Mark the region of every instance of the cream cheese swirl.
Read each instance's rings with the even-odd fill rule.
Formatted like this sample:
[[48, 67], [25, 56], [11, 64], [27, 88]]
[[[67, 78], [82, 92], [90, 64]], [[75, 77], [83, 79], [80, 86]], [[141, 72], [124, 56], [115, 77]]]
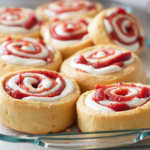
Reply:
[[77, 43], [85, 40], [90, 37], [89, 36], [87, 29], [87, 27], [90, 21], [90, 19], [69, 19], [65, 20], [54, 21], [51, 25], [50, 27], [49, 25], [45, 31], [44, 36], [45, 34], [45, 39], [51, 41], [52, 43], [65, 45], [68, 44], [72, 44]]
[[[6, 81], [5, 86], [5, 90], [13, 97], [19, 99], [31, 101], [41, 101], [46, 102], [53, 101], [57, 101], [67, 96], [72, 93], [74, 89], [74, 85], [69, 79], [63, 78], [59, 75], [57, 74], [59, 73], [44, 71], [28, 71], [26, 72], [21, 72], [21, 73], [11, 77], [11, 78]], [[16, 94], [14, 96], [14, 93], [16, 90]], [[8, 91], [11, 89], [11, 90], [9, 93]], [[19, 93], [19, 94], [17, 93], [18, 91]]]
[[106, 14], [104, 20], [104, 24], [107, 32], [109, 36], [114, 42], [116, 44], [127, 49], [133, 51], [131, 52], [136, 52], [143, 44], [144, 31], [143, 30], [139, 25], [137, 21], [137, 20], [127, 13], [124, 9], [120, 8], [116, 8], [109, 10]]
[[[150, 99], [150, 96], [143, 98], [139, 98], [138, 94], [139, 95], [141, 91], [141, 88], [138, 88], [138, 84], [137, 83], [137, 87], [129, 87], [125, 86], [117, 87], [111, 87], [105, 90], [105, 95], [104, 99], [99, 101], [99, 102], [94, 101], [93, 98], [93, 97], [95, 93], [95, 91], [90, 93], [90, 95], [89, 93], [85, 99], [85, 105], [90, 108], [96, 111], [105, 112], [115, 112], [115, 110], [111, 109], [109, 106], [111, 105], [123, 103], [127, 105], [130, 108], [135, 108], [144, 104]], [[127, 101], [121, 102], [114, 101], [107, 99], [107, 96], [106, 95], [109, 90], [111, 94], [117, 96], [123, 97], [124, 98], [132, 96], [134, 97], [132, 99]], [[123, 96], [119, 95], [116, 95], [115, 91], [119, 90], [123, 90], [122, 89], [128, 90], [128, 93], [127, 94]]]
[[8, 7], [9, 8], [5, 7], [0, 9], [0, 32], [8, 33], [12, 34], [11, 33], [19, 34], [17, 33], [25, 33], [29, 32], [38, 31], [40, 29], [40, 25], [41, 19], [37, 16], [35, 15], [34, 11], [33, 11], [29, 9], [24, 8]]
[[38, 67], [43, 66], [53, 61], [53, 55], [54, 51], [52, 47], [48, 45], [42, 45], [37, 39], [29, 38], [25, 38], [21, 40], [13, 40], [11, 39], [6, 41], [1, 44], [0, 49], [0, 55], [1, 59], [9, 63], [17, 65], [27, 66], [31, 66]]
[[[90, 63], [104, 63], [110, 61], [123, 53], [122, 51], [115, 49], [117, 50], [112, 50], [112, 54], [107, 55], [107, 51], [109, 51], [109, 48], [106, 48], [102, 49], [96, 49], [82, 53], [81, 55], [85, 58], [88, 64], [77, 63], [76, 60], [79, 57], [77, 56], [73, 57], [70, 61], [70, 66], [75, 69], [81, 70], [87, 73], [94, 75], [102, 75], [109, 74], [121, 71], [127, 66], [134, 62], [134, 58], [131, 54], [131, 57], [127, 60], [123, 61], [123, 67], [121, 67], [117, 65], [113, 65], [113, 64], [103, 67], [98, 68], [94, 68]], [[93, 57], [90, 57], [91, 56]], [[88, 65], [89, 64], [91, 65]]]

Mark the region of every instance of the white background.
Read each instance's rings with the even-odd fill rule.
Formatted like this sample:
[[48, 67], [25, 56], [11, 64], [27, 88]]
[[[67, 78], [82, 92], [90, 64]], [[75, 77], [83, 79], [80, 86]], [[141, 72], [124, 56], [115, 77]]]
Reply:
[[[118, 0], [118, 1], [126, 3], [131, 5], [134, 9], [135, 14], [139, 19], [142, 23], [146, 31], [146, 33], [150, 40], [150, 16], [147, 12], [147, 5], [149, 0]], [[46, 149], [39, 146], [33, 144], [21, 143], [12, 143], [4, 142], [0, 141], [0, 150], [42, 150]], [[21, 5], [25, 7], [30, 6], [30, 7], [34, 7], [36, 3], [36, 5], [44, 3], [44, 2], [48, 0], [0, 0], [0, 6], [15, 6], [17, 3], [17, 6], [21, 6]], [[145, 148], [135, 148], [132, 150], [142, 150]], [[150, 74], [147, 73], [149, 80], [149, 84], [150, 82]], [[143, 55], [143, 54], [139, 57], [144, 57], [147, 55]], [[125, 149], [117, 149], [120, 150], [128, 150], [124, 148]], [[149, 150], [150, 148], [146, 148], [145, 150]], [[53, 150], [57, 150], [55, 149], [50, 149]], [[149, 66], [148, 64], [145, 65]]]

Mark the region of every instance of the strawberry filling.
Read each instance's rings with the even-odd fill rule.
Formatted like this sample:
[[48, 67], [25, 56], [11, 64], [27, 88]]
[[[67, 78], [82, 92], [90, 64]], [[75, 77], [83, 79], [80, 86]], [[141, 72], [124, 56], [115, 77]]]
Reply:
[[[125, 45], [131, 45], [137, 42], [139, 42], [139, 43], [141, 47], [144, 43], [143, 44], [144, 38], [140, 35], [140, 31], [138, 26], [136, 22], [134, 22], [129, 19], [128, 18], [128, 14], [127, 14], [125, 9], [121, 8], [118, 8], [115, 14], [113, 14], [108, 17], [104, 16], [104, 19], [107, 19], [111, 25], [113, 30], [112, 31], [109, 35], [112, 40], [117, 41], [122, 44]], [[113, 23], [114, 19], [115, 21], [114, 17], [115, 19], [119, 14], [123, 15], [117, 19], [116, 24], [119, 31], [124, 35], [130, 38], [131, 37], [135, 36], [137, 37], [134, 41], [130, 42], [126, 42], [119, 38], [118, 34], [116, 33]], [[130, 24], [126, 25], [125, 29], [123, 29], [123, 22], [127, 21], [128, 19], [129, 23]]]
[[115, 91], [112, 95], [111, 90], [108, 90], [105, 96], [106, 96], [107, 99], [111, 101], [122, 102], [130, 101], [131, 100], [136, 97], [140, 98], [140, 96], [139, 95], [133, 96], [127, 96], [127, 95], [129, 92], [129, 90], [125, 89], [120, 89], [120, 91]]
[[141, 90], [140, 97], [143, 98], [148, 97], [150, 95], [150, 91], [149, 88], [145, 87], [144, 86]]
[[[34, 57], [35, 54], [36, 55], [37, 55], [41, 53], [42, 51], [42, 49], [40, 45], [32, 42], [31, 41], [17, 40], [13, 40], [10, 36], [8, 37], [3, 41], [6, 42], [7, 40], [7, 44], [6, 44], [4, 49], [3, 50], [2, 55], [12, 55], [23, 58], [34, 59], [41, 59], [48, 62], [48, 63], [52, 62], [53, 58], [53, 53], [51, 52], [52, 51], [46, 48], [48, 52], [48, 55], [47, 56], [42, 58], [38, 58]], [[14, 49], [19, 52], [22, 53], [23, 51], [23, 53], [32, 55], [34, 56], [33, 57], [29, 57], [24, 55], [14, 53], [7, 48], [8, 46], [9, 45], [14, 43], [15, 41], [15, 43], [18, 42], [18, 44], [16, 44], [13, 46], [13, 50]], [[23, 50], [22, 47], [24, 46], [29, 47], [27, 46], [31, 45], [33, 46], [35, 50], [33, 51]], [[41, 39], [37, 39], [37, 43], [39, 43], [43, 45], [44, 47], [45, 45], [45, 44], [43, 40]], [[21, 46], [20, 42], [24, 42], [23, 43]], [[29, 48], [30, 50], [30, 47]]]
[[[64, 21], [58, 21], [58, 23], [54, 22], [56, 23], [55, 25], [51, 25], [50, 30], [51, 31], [49, 31], [52, 37], [58, 40], [68, 41], [69, 40], [79, 40], [83, 38], [87, 33], [88, 35], [88, 33], [87, 29], [78, 33], [74, 34], [72, 33], [74, 33], [81, 30], [82, 28], [83, 23], [84, 25], [88, 26], [88, 23], [85, 19], [84, 22], [82, 18], [81, 20], [78, 20], [80, 21], [70, 23], [70, 22], [68, 23]], [[63, 26], [62, 29], [63, 27], [63, 32], [68, 33], [70, 34], [66, 36], [60, 35], [59, 36], [56, 32], [56, 28], [60, 22], [61, 25], [61, 22]]]
[[[115, 111], [123, 111], [131, 109], [136, 108], [136, 107], [131, 108], [125, 103], [130, 101], [134, 98], [146, 98], [150, 97], [150, 89], [146, 87], [138, 86], [137, 86], [133, 84], [123, 84], [118, 82], [116, 85], [110, 85], [106, 86], [96, 85], [94, 86], [95, 90], [95, 92], [92, 99], [100, 105], [107, 107]], [[107, 105], [103, 104], [101, 104], [101, 101], [104, 101], [105, 99], [116, 103], [111, 103]], [[133, 88], [137, 90], [139, 92], [133, 95], [131, 93], [130, 88]]]
[[[10, 26], [23, 27], [27, 29], [31, 29], [33, 27], [37, 24], [39, 24], [40, 26], [41, 22], [41, 21], [38, 20], [33, 12], [32, 12], [28, 14], [23, 14], [25, 13], [21, 10], [23, 9], [17, 8], [7, 8], [2, 12], [0, 14], [0, 19], [3, 20], [8, 21], [10, 19], [15, 22], [16, 21], [20, 21], [18, 20], [25, 19], [23, 18], [27, 15], [29, 15], [29, 19], [24, 23], [20, 25], [21, 24], [15, 25], [8, 25], [4, 24], [5, 26]], [[2, 22], [0, 24], [3, 24]], [[8, 15], [5, 15], [6, 14]]]
[[[21, 76], [25, 73], [35, 73], [44, 75], [49, 78], [52, 82], [52, 86], [51, 87], [47, 89], [43, 88], [44, 89], [40, 92], [36, 92], [36, 94], [40, 94], [40, 93], [48, 91], [54, 88], [57, 84], [56, 79], [59, 78], [61, 80], [62, 84], [60, 88], [58, 90], [47, 95], [35, 95], [35, 93], [31, 93], [30, 91], [30, 94], [26, 93], [22, 93], [21, 91], [15, 90], [10, 88], [8, 84], [9, 80], [14, 76], [12, 76], [5, 81], [4, 86], [5, 91], [12, 97], [17, 99], [21, 99], [25, 97], [33, 96], [40, 97], [54, 97], [60, 95], [61, 93], [64, 89], [66, 85], [65, 81], [64, 80], [58, 73], [47, 71], [27, 71], [25, 72], [20, 73], [17, 75], [16, 82], [17, 84], [20, 88], [25, 90], [29, 92], [29, 88], [27, 87], [26, 86], [23, 82], [25, 77]], [[38, 82], [34, 84], [31, 85], [35, 88], [40, 88], [42, 81], [41, 77], [40, 77], [36, 75], [31, 78], [33, 78], [34, 77]]]
[[94, 94], [93, 99], [94, 101], [98, 102], [102, 100], [104, 100], [105, 95], [104, 90], [103, 88], [100, 88], [96, 90]]
[[76, 58], [75, 62], [81, 64], [87, 64], [87, 62], [84, 56], [80, 55], [80, 56]]
[[98, 62], [94, 63], [88, 62], [88, 58], [93, 59], [97, 59], [106, 58], [112, 55], [114, 55], [115, 52], [112, 50], [111, 49], [109, 53], [107, 49], [106, 52], [104, 49], [103, 52], [105, 52], [105, 56], [97, 58], [94, 58], [94, 55], [99, 52], [97, 52], [93, 54], [88, 57], [87, 58], [87, 59], [82, 55], [79, 55], [75, 60], [76, 63], [80, 64], [84, 64], [89, 66], [93, 66], [94, 68], [98, 69], [112, 65], [116, 65], [120, 67], [124, 67], [124, 63], [123, 62], [130, 59], [132, 54], [130, 53], [132, 52], [129, 52], [123, 53], [109, 60], [102, 62]]
[[109, 108], [117, 112], [118, 111], [125, 111], [130, 109], [128, 105], [124, 103], [117, 103], [115, 104], [111, 104], [107, 106]]
[[38, 23], [38, 21], [35, 15], [34, 14], [30, 14], [30, 17], [28, 21], [24, 24], [22, 26], [27, 29], [30, 29]]

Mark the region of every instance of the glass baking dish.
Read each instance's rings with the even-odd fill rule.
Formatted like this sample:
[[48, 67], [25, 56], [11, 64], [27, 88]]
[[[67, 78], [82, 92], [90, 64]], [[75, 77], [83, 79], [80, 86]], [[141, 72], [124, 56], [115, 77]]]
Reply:
[[[10, 142], [16, 142], [31, 143], [48, 148], [54, 148], [75, 149], [105, 149], [109, 148], [113, 149], [120, 148], [129, 148], [142, 147], [142, 148], [146, 147], [150, 147], [150, 143], [148, 137], [150, 134], [150, 129], [145, 129], [125, 130], [115, 131], [95, 132], [91, 132], [81, 133], [78, 129], [77, 125], [75, 123], [70, 129], [66, 130], [69, 132], [64, 132], [56, 134], [36, 135], [31, 135], [10, 129], [0, 124], [0, 140]], [[34, 8], [39, 5], [45, 2], [48, 2], [49, 0], [42, 1], [40, 0], [32, 1], [28, 0], [24, 1], [15, 0], [11, 1], [12, 0], [8, 1], [5, 1], [1, 2], [1, 7], [4, 6], [10, 6], [27, 7]], [[150, 49], [150, 42], [148, 38], [146, 38], [146, 46], [144, 50], [140, 55], [144, 68], [146, 71], [147, 75], [150, 75], [149, 66], [146, 64], [150, 64], [150, 52], [148, 48], [149, 47]], [[112, 7], [119, 7], [117, 6], [123, 7], [128, 11], [132, 13], [133, 13], [133, 8], [130, 6], [116, 1], [108, 0], [96, 0], [94, 1], [101, 2], [104, 6], [105, 8]], [[150, 78], [148, 82], [150, 83]]]
[[137, 129], [135, 130], [130, 130], [114, 131], [96, 132], [76, 133], [64, 133], [56, 134], [36, 135], [24, 135], [12, 136], [8, 135], [0, 134], [0, 139], [4, 141], [13, 142], [26, 142], [31, 143], [42, 146], [46, 148], [54, 148], [73, 149], [93, 149], [118, 148], [122, 148], [145, 147], [149, 147], [150, 145], [150, 144], [147, 144], [148, 139], [141, 142], [138, 142], [144, 139], [146, 137], [150, 135], [150, 129]]

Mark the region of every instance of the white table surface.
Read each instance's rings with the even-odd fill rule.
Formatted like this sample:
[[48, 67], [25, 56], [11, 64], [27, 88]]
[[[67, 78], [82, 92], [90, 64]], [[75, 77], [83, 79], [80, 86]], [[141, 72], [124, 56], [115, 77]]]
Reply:
[[[147, 12], [146, 8], [148, 3], [150, 0], [116, 0], [118, 1], [129, 4], [134, 8], [135, 15], [137, 16], [142, 23], [146, 31], [146, 33], [150, 40], [150, 16]], [[33, 144], [23, 143], [13, 143], [0, 141], [0, 150], [44, 150], [46, 149], [39, 146]], [[8, 6], [9, 6], [8, 2], [10, 1], [12, 4], [12, 2], [16, 2], [16, 1], [20, 2], [21, 0], [6, 0], [0, 0], [0, 6], [4, 6], [6, 2]], [[149, 150], [150, 148], [135, 148], [132, 150]], [[27, 0], [26, 1], [33, 2], [34, 2], [34, 0]], [[121, 149], [117, 149], [120, 150], [128, 150], [125, 148]], [[57, 149], [51, 148], [50, 150], [59, 150]], [[23, 1], [25, 1], [26, 0], [22, 0]], [[44, 0], [43, 1], [44, 3]]]

